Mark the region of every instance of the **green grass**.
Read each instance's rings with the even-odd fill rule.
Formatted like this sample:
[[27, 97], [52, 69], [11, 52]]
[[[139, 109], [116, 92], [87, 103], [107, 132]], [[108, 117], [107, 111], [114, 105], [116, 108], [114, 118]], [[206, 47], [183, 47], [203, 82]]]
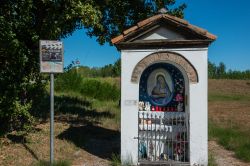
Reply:
[[208, 97], [208, 101], [248, 101], [250, 100], [250, 96], [240, 95], [235, 95], [221, 94], [211, 93], [213, 94], [209, 94]]
[[121, 166], [121, 164], [120, 155], [114, 154], [112, 154], [111, 159], [111, 166]]
[[119, 102], [118, 100], [114, 101], [113, 100], [103, 101], [89, 97], [81, 95], [80, 93], [79, 93], [71, 91], [67, 92], [57, 92], [55, 95], [55, 114], [58, 115], [62, 114], [67, 115], [74, 115], [78, 117], [79, 118], [83, 117], [89, 121], [96, 121], [100, 122], [102, 126], [109, 128], [115, 129], [116, 130], [120, 130], [120, 109]]
[[53, 161], [55, 162], [51, 165], [49, 161], [40, 160], [42, 161], [39, 161], [33, 165], [36, 166], [69, 166], [72, 164], [70, 162], [66, 160], [58, 161]]
[[209, 153], [208, 160], [208, 166], [217, 166], [217, 163], [216, 162], [213, 154]]
[[219, 144], [226, 148], [228, 150], [234, 151], [236, 157], [244, 161], [250, 162], [250, 134], [248, 133], [239, 131], [238, 129], [233, 127], [231, 128], [224, 128], [219, 126], [212, 122], [209, 122], [209, 139], [211, 139], [215, 138]]
[[114, 85], [118, 88], [120, 88], [120, 80], [117, 76], [117, 78], [109, 77], [96, 77], [94, 78], [86, 78], [89, 80], [95, 80], [99, 81], [103, 83], [108, 83], [112, 85]]

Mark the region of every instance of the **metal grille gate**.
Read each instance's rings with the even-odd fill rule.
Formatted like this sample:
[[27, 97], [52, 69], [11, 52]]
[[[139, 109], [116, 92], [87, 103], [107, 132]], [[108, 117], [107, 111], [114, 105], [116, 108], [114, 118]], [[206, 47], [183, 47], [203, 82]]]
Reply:
[[188, 118], [186, 112], [167, 112], [145, 111], [139, 111], [138, 120], [138, 158], [140, 164], [145, 164], [149, 163], [173, 165], [184, 165], [189, 163], [189, 144], [188, 137], [189, 139]]
[[189, 165], [189, 118], [187, 108], [187, 100], [184, 77], [181, 71], [173, 65], [168, 63], [156, 63], [145, 69], [142, 74], [140, 79], [139, 92], [138, 133], [138, 160], [140, 165], [146, 164], [153, 165]]

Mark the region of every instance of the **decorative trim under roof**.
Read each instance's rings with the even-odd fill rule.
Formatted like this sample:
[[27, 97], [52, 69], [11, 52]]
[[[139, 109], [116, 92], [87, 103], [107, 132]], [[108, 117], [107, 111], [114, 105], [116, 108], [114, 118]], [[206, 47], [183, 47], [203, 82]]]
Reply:
[[206, 47], [213, 41], [211, 40], [164, 40], [160, 39], [162, 40], [143, 40], [132, 42], [121, 42], [117, 44], [116, 45], [118, 49], [152, 49], [157, 47], [158, 48], [181, 48], [185, 47], [189, 48], [196, 47], [194, 48], [200, 47], [198, 48]]
[[[120, 35], [112, 39], [111, 42], [116, 45], [120, 48], [128, 46], [132, 46], [132, 43], [138, 48], [137, 46], [142, 47], [143, 45], [152, 44], [156, 46], [167, 45], [172, 46], [170, 45], [177, 47], [181, 45], [207, 45], [213, 41], [216, 40], [217, 37], [206, 30], [199, 27], [193, 25], [189, 23], [185, 20], [168, 14], [160, 14], [153, 16], [137, 23], [138, 24], [126, 30]], [[188, 31], [185, 33], [191, 33], [196, 36], [194, 39], [184, 40], [166, 40], [144, 41], [146, 40], [140, 41], [130, 41], [136, 36], [140, 33], [145, 31], [154, 26], [161, 23], [161, 21], [165, 21], [172, 25], [174, 25], [179, 30], [184, 31]]]

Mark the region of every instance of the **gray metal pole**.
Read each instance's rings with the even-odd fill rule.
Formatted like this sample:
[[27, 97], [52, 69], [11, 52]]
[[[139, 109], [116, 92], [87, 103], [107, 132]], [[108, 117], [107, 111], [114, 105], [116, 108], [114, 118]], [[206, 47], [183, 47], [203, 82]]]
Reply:
[[50, 75], [50, 162], [51, 166], [53, 164], [54, 156], [54, 75], [52, 72]]

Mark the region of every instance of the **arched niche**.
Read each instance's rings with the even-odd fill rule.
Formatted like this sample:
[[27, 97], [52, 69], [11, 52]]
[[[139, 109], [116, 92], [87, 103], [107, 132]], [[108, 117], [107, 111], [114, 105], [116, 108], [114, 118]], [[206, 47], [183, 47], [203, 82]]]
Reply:
[[131, 78], [131, 82], [136, 83], [138, 83], [140, 79], [140, 77], [143, 71], [149, 66], [155, 63], [165, 62], [169, 62], [174, 63], [182, 67], [186, 73], [188, 77], [190, 83], [198, 83], [198, 74], [196, 70], [190, 62], [185, 58], [181, 55], [176, 53], [170, 52], [158, 52], [149, 55], [143, 59], [139, 62], [138, 62], [133, 71]]

